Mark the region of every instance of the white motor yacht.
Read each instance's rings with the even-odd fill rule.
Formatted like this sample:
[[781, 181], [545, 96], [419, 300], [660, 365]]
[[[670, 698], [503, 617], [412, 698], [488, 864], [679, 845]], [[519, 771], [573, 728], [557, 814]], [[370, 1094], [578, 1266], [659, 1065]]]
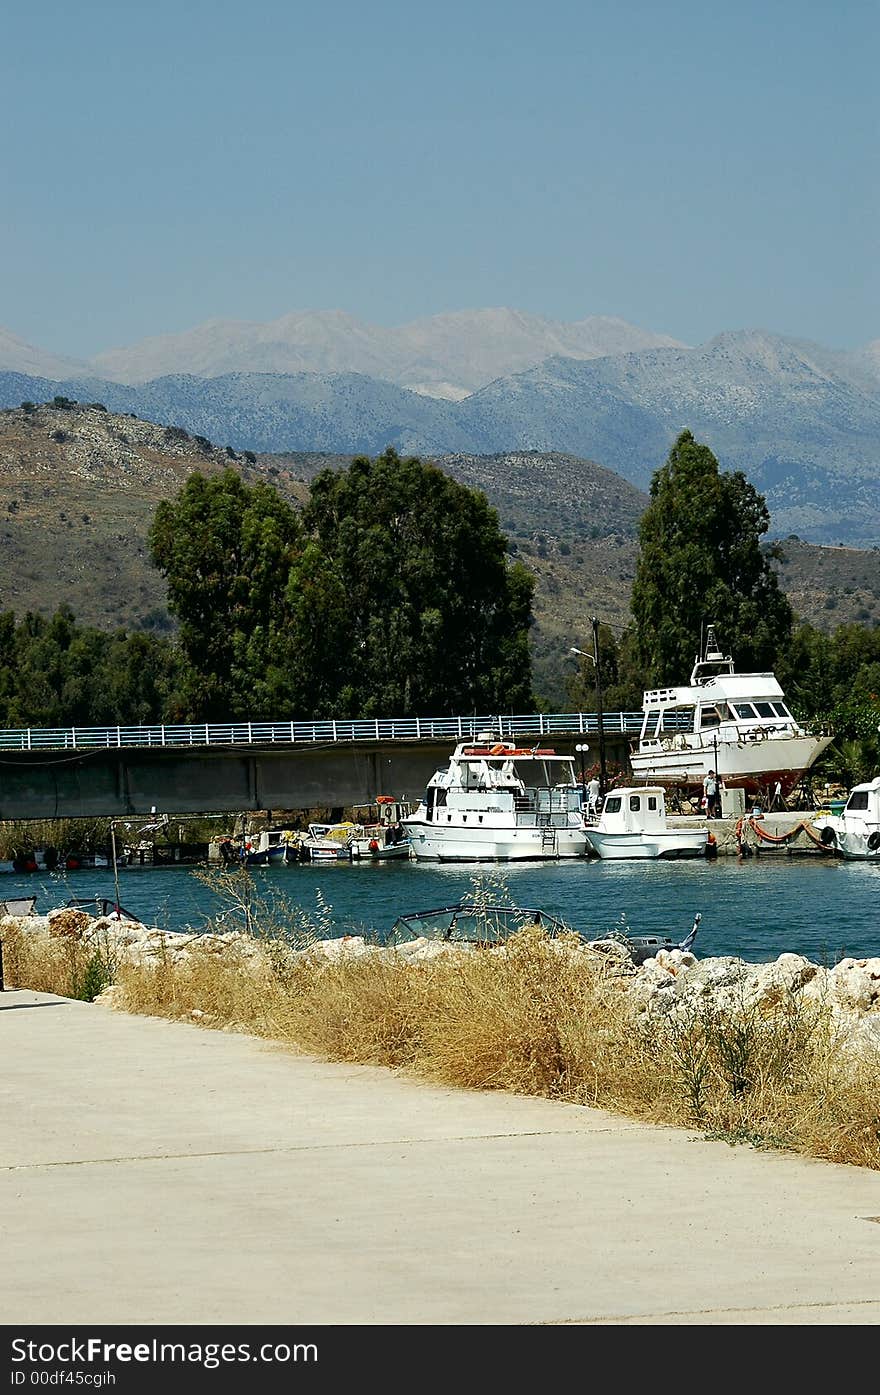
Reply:
[[520, 747], [511, 741], [499, 741], [490, 733], [482, 733], [474, 740], [458, 742], [446, 768], [436, 771], [415, 811], [402, 820], [416, 859], [442, 862], [552, 860], [585, 856], [589, 852], [582, 808], [582, 791], [576, 780], [574, 758], [549, 749]]
[[779, 785], [778, 795], [786, 796], [832, 740], [831, 734], [812, 732], [801, 725], [789, 710], [781, 687], [772, 673], [736, 673], [732, 657], [722, 654], [715, 637], [715, 626], [709, 625], [703, 654], [696, 659], [688, 686], [645, 691], [643, 701], [643, 724], [637, 745], [629, 755], [634, 778], [667, 787], [700, 788], [707, 773], [713, 770], [727, 789], [741, 787], [753, 794], [763, 794]]

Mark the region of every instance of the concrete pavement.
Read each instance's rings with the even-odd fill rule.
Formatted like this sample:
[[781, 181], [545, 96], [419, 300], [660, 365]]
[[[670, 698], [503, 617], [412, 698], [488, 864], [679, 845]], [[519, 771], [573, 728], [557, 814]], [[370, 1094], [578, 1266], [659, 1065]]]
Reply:
[[597, 1110], [536, 1099], [427, 1086], [383, 1069], [317, 1062], [261, 1041], [21, 990], [0, 994], [0, 1216], [2, 1220], [1, 1312], [5, 1323], [320, 1324], [877, 1325], [880, 1321], [880, 1173], [706, 1141], [694, 1132], [640, 1125]]

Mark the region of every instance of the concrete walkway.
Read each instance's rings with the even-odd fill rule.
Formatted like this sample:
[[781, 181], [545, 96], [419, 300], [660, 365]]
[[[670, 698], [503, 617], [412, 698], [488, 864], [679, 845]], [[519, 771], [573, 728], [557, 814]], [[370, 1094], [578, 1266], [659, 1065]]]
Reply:
[[536, 1099], [433, 1088], [379, 1069], [316, 1062], [255, 1040], [17, 989], [0, 995], [2, 1121], [0, 1125], [1, 1313], [6, 1324], [438, 1324], [875, 1325], [880, 1323], [880, 1173], [707, 1142], [689, 1131], [643, 1126], [598, 1111]]

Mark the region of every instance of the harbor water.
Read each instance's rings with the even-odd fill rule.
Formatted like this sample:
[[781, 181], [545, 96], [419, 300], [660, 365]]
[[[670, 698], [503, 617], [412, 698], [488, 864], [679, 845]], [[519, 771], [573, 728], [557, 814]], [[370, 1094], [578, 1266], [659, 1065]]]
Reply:
[[[219, 917], [221, 928], [239, 928], [242, 884], [256, 919], [302, 931], [312, 925], [323, 934], [384, 936], [399, 915], [453, 905], [464, 897], [480, 896], [485, 902], [541, 909], [592, 939], [624, 926], [634, 933], [666, 933], [681, 939], [690, 929], [697, 912], [703, 917], [695, 949], [699, 957], [734, 955], [753, 963], [773, 960], [783, 953], [795, 953], [829, 966], [844, 957], [880, 957], [880, 864], [821, 858], [767, 857], [667, 862], [573, 860], [559, 863], [433, 865], [417, 862], [313, 864], [249, 868], [234, 898], [228, 892], [229, 879], [213, 868], [168, 867], [119, 869], [119, 900], [124, 909], [142, 922], [170, 931], [205, 930]], [[0, 899], [35, 895], [38, 914], [80, 898], [115, 898], [112, 869], [58, 873], [4, 874], [0, 880]]]

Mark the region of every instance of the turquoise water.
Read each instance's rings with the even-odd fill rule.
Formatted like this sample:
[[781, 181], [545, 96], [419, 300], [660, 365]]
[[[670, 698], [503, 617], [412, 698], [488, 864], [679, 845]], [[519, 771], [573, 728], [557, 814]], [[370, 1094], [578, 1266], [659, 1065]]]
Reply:
[[[688, 932], [698, 911], [703, 917], [695, 949], [701, 957], [730, 954], [752, 962], [772, 960], [785, 951], [801, 954], [819, 963], [834, 964], [841, 956], [880, 957], [880, 864], [806, 858], [753, 858], [741, 863], [731, 857], [707, 861], [617, 863], [597, 860], [496, 867], [465, 866], [439, 867], [416, 863], [305, 865], [251, 868], [253, 896], [279, 924], [321, 919], [320, 897], [330, 910], [336, 934], [385, 934], [398, 915], [455, 904], [478, 883], [489, 900], [539, 908], [594, 938], [624, 921], [632, 933], [665, 932], [679, 938]], [[204, 929], [212, 915], [227, 912], [227, 928], [239, 925], [226, 897], [217, 894], [221, 874], [174, 867], [119, 870], [120, 902], [141, 921], [169, 930]], [[36, 910], [46, 912], [73, 897], [114, 896], [112, 872], [84, 870], [62, 876], [5, 874], [0, 879], [0, 896], [37, 895]]]

